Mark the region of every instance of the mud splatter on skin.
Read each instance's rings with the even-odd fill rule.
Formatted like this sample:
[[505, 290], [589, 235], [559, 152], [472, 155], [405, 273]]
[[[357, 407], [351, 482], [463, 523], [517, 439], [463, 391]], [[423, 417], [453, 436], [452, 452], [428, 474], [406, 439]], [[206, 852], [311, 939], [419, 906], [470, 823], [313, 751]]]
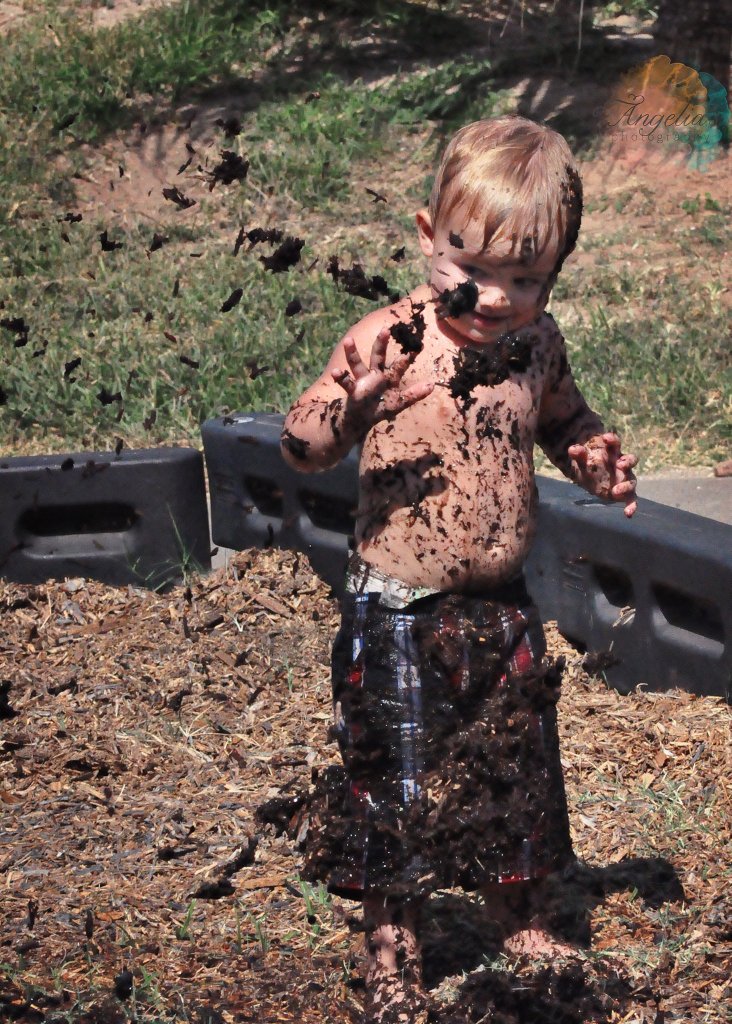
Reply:
[[408, 322], [399, 321], [390, 328], [390, 334], [399, 345], [404, 354], [414, 353], [419, 354], [423, 348], [423, 339], [426, 327], [423, 311], [425, 307], [425, 303], [411, 303], [411, 316]]
[[479, 386], [495, 386], [504, 382], [513, 373], [525, 372], [531, 364], [532, 350], [536, 340], [532, 337], [520, 333], [503, 335], [491, 346], [487, 346], [478, 350], [465, 348], [460, 350], [454, 357], [454, 374], [448, 385], [451, 396], [462, 401], [464, 413], [476, 400], [472, 390]]
[[492, 418], [492, 414], [495, 410], [486, 405], [480, 408], [476, 415], [476, 436], [481, 439], [485, 438], [492, 441], [501, 441], [503, 437], [503, 431], [495, 425]]
[[545, 372], [551, 382], [547, 392], [553, 396], [564, 396], [564, 400], [559, 407], [556, 416], [541, 423], [536, 440], [554, 464], [571, 478], [572, 471], [567, 449], [571, 443], [582, 443], [602, 433], [605, 429], [600, 419], [582, 400], [572, 376], [562, 336], [552, 318], [548, 316], [552, 331], [552, 354]]
[[519, 262], [523, 265], [529, 265], [536, 261], [538, 254], [538, 234], [534, 233], [533, 235], [524, 237], [521, 242], [519, 253]]
[[281, 436], [281, 443], [297, 460], [306, 460], [310, 442], [296, 436], [288, 430], [283, 430]]
[[413, 521], [419, 518], [429, 524], [427, 511], [419, 508], [425, 498], [443, 493], [448, 488], [448, 480], [441, 474], [428, 475], [431, 471], [444, 465], [442, 457], [431, 452], [415, 459], [402, 459], [378, 469], [372, 469], [363, 474], [360, 487], [361, 493], [370, 495], [374, 503], [359, 513], [362, 517], [361, 534], [364, 540], [371, 540], [381, 531], [396, 508], [411, 508]]

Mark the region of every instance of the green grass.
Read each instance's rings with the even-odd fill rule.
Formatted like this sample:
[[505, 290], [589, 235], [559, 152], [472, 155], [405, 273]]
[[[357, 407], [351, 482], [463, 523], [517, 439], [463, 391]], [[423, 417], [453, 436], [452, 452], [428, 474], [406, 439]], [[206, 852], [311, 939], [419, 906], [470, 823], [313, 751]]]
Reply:
[[[405, 293], [423, 278], [424, 269], [411, 225], [412, 212], [426, 201], [436, 152], [458, 124], [509, 108], [494, 66], [454, 47], [465, 28], [457, 4], [385, 3], [364, 6], [342, 0], [322, 18], [315, 3], [304, 28], [285, 2], [225, 3], [221, 0], [187, 0], [95, 33], [77, 14], [50, 2], [3, 40], [0, 67], [0, 318], [25, 317], [29, 341], [0, 329], [0, 451], [7, 453], [113, 448], [118, 437], [132, 447], [178, 442], [200, 446], [200, 422], [234, 408], [282, 412], [320, 370], [337, 339], [375, 304], [339, 291], [324, 268], [331, 254], [385, 276], [391, 289]], [[659, 437], [657, 461], [710, 461], [729, 447], [729, 357], [723, 345], [724, 312], [716, 292], [706, 304], [678, 302], [679, 279], [652, 296], [653, 279], [640, 282], [609, 262], [556, 287], [553, 309], [560, 323], [565, 302], [581, 299], [583, 320], [569, 333], [575, 369], [585, 392], [607, 419], [644, 444]], [[74, 225], [57, 219], [76, 207], [74, 171], [85, 171], [88, 151], [80, 143], [102, 144], [113, 132], [139, 122], [172, 119], [177, 104], [223, 88], [239, 96], [243, 131], [234, 141], [219, 135], [219, 148], [234, 149], [251, 161], [246, 182], [196, 193], [200, 203], [191, 217], [172, 208], [155, 221], [142, 217], [117, 225], [100, 213]], [[271, 246], [232, 253], [238, 227], [280, 226], [306, 240], [301, 263], [287, 274], [271, 274], [258, 260]], [[716, 259], [728, 236], [728, 214], [708, 195], [689, 206], [682, 246], [692, 237], [697, 259]], [[103, 254], [98, 236], [105, 227], [123, 248]], [[237, 286], [245, 291], [240, 305], [223, 314], [220, 305]], [[607, 217], [627, 215], [631, 193], [608, 205]], [[168, 236], [168, 244], [147, 256], [153, 230]], [[353, 54], [359, 40], [376, 52], [359, 64]], [[288, 319], [284, 307], [297, 296], [304, 312]], [[372, 204], [366, 186], [387, 194], [390, 203]], [[407, 260], [395, 264], [389, 256], [406, 244]], [[98, 399], [103, 389], [122, 397], [105, 405]], [[629, 312], [640, 291], [643, 314]], [[72, 359], [82, 359], [76, 371], [64, 373]], [[173, 165], [166, 172], [186, 190]], [[377, 83], [361, 80], [362, 64]]]

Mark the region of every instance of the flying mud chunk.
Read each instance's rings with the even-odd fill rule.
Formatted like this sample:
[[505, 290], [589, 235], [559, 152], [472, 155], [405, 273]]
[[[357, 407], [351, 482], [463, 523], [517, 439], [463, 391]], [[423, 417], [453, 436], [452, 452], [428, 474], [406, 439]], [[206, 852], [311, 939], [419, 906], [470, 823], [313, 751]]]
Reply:
[[474, 309], [478, 301], [479, 294], [477, 286], [471, 278], [454, 288], [444, 290], [437, 299], [438, 318], [455, 318]]
[[250, 164], [248, 160], [229, 150], [221, 150], [221, 161], [209, 172], [209, 191], [213, 191], [216, 184], [220, 182], [226, 185], [231, 184], [235, 181], [242, 181], [246, 178]]
[[304, 240], [291, 236], [286, 236], [279, 247], [268, 257], [260, 257], [260, 261], [266, 269], [274, 273], [286, 272], [300, 261], [302, 248], [305, 244]]
[[354, 263], [351, 268], [340, 268], [338, 256], [332, 255], [329, 260], [325, 271], [331, 275], [335, 283], [341, 285], [346, 292], [353, 295], [377, 301], [380, 296], [387, 296], [391, 302], [398, 301], [399, 295], [390, 291], [386, 281], [381, 275], [375, 275], [370, 278], [366, 277], [362, 264]]
[[162, 195], [166, 200], [175, 204], [180, 209], [187, 209], [196, 204], [196, 201], [185, 195], [177, 186], [162, 189]]

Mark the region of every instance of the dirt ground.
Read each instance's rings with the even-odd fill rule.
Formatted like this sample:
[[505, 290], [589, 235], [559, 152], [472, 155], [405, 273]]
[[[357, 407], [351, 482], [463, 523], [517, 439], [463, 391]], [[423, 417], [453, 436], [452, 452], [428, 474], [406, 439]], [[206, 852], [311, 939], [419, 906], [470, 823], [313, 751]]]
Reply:
[[[76, 0], [63, 6], [69, 9], [74, 8], [81, 19], [89, 19], [94, 28], [109, 28], [128, 18], [138, 16], [151, 8], [166, 5], [174, 0], [108, 0]], [[1, 0], [0, 5], [0, 35], [18, 25], [24, 17], [33, 12], [33, 5], [28, 0], [17, 2], [10, 0]]]
[[[298, 877], [309, 820], [307, 798], [314, 775], [339, 759], [331, 739], [328, 655], [337, 620], [335, 604], [302, 555], [271, 550], [239, 553], [227, 567], [163, 595], [80, 580], [29, 587], [0, 582], [0, 800], [3, 810], [0, 868], [0, 1014], [16, 1020], [115, 1024], [134, 1014], [138, 1020], [355, 1022], [361, 1019], [363, 972], [357, 905], [302, 886]], [[431, 900], [425, 934], [426, 970], [434, 1021], [477, 1021], [470, 1011], [503, 994], [503, 1021], [580, 1020], [571, 1006], [594, 1005], [596, 1021], [721, 1022], [731, 993], [732, 911], [729, 895], [730, 816], [728, 708], [721, 701], [678, 692], [621, 697], [582, 669], [582, 657], [550, 629], [551, 651], [568, 656], [560, 723], [574, 844], [581, 864], [556, 890], [557, 907], [580, 907], [592, 931], [592, 948], [573, 963], [554, 963], [561, 980], [548, 984], [540, 964], [502, 958], [496, 934], [483, 920], [477, 901], [458, 890], [440, 891]]]

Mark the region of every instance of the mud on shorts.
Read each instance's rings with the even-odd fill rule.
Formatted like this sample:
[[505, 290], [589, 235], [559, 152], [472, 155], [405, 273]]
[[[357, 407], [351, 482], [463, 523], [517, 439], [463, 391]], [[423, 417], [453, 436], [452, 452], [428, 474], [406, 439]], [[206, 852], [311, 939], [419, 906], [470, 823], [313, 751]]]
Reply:
[[573, 860], [555, 717], [561, 671], [547, 659], [542, 625], [521, 578], [487, 595], [430, 593], [388, 608], [382, 592], [349, 593], [342, 602], [342, 623], [331, 654], [335, 731], [346, 769], [327, 772], [314, 802], [303, 877], [326, 881], [330, 891], [356, 900], [371, 892], [402, 899], [457, 885], [473, 890], [488, 882], [513, 882], [540, 878]]

